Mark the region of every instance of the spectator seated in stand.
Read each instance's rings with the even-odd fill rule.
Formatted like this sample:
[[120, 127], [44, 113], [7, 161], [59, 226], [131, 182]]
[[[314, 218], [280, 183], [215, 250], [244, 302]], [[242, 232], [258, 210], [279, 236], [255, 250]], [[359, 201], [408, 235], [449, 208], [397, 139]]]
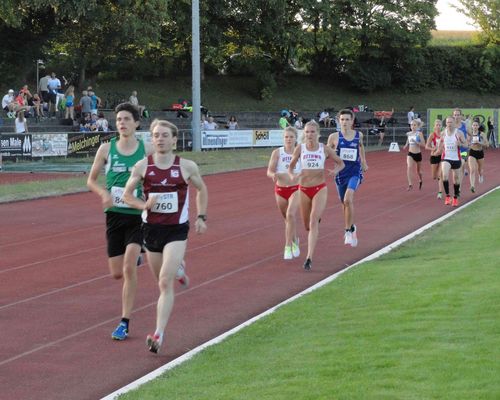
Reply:
[[289, 126], [290, 126], [290, 124], [288, 120], [289, 113], [288, 110], [282, 110], [281, 113], [281, 115], [278, 123], [280, 128], [283, 129], [284, 129]]
[[100, 112], [97, 119], [96, 124], [97, 131], [108, 132], [109, 130], [109, 123], [105, 117], [103, 112]]
[[91, 116], [90, 113], [83, 113], [83, 117], [81, 118], [79, 126], [80, 126], [80, 132], [90, 132], [91, 130], [90, 124], [91, 120]]
[[207, 121], [206, 119], [203, 123], [202, 129], [205, 130], [214, 130], [218, 129], [218, 125], [217, 124], [212, 116], [209, 116]]
[[129, 98], [129, 102], [135, 106], [138, 107], [139, 111], [140, 117], [143, 117], [146, 108], [144, 105], [140, 105], [139, 102], [137, 95], [137, 91], [133, 90]]
[[327, 128], [331, 127], [332, 118], [330, 116], [328, 109], [324, 109], [323, 111], [319, 113], [319, 122], [323, 127]]

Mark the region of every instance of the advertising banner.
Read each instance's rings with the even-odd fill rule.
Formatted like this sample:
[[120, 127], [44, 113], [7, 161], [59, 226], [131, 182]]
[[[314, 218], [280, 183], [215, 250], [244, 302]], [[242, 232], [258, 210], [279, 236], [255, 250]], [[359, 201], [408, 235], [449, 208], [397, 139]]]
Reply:
[[28, 134], [0, 134], [0, 151], [3, 157], [8, 158], [23, 157], [27, 157], [31, 156], [32, 150], [32, 136]]
[[64, 133], [57, 134], [32, 134], [32, 156], [36, 157], [67, 156], [68, 152], [68, 134]]
[[208, 149], [233, 148], [265, 147], [272, 147], [281, 146], [283, 142], [283, 130], [210, 130], [210, 131], [201, 131], [201, 149]]

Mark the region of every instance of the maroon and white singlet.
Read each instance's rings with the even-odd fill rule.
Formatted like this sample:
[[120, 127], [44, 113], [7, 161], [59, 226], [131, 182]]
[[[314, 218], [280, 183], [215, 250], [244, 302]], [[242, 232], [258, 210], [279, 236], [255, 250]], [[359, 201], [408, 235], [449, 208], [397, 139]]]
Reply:
[[148, 164], [145, 175], [143, 184], [146, 200], [153, 195], [157, 195], [157, 200], [151, 209], [143, 212], [143, 221], [149, 224], [174, 225], [188, 222], [189, 194], [187, 182], [183, 179], [180, 166], [180, 158], [176, 155], [173, 163], [171, 167], [167, 169], [160, 169], [154, 163], [152, 154], [148, 158]]

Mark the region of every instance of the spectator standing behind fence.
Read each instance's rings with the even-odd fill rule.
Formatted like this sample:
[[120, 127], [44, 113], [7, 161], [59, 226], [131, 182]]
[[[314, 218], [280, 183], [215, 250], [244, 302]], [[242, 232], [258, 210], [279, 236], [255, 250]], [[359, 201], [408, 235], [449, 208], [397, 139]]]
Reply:
[[228, 121], [227, 124], [227, 128], [230, 130], [234, 130], [238, 129], [238, 124], [237, 120], [235, 116], [231, 116]]
[[410, 128], [411, 130], [411, 122], [415, 119], [414, 106], [410, 106], [410, 108], [407, 114], [408, 125]]
[[25, 116], [25, 110], [21, 110], [17, 112], [17, 116], [15, 120], [15, 130], [16, 134], [23, 134], [28, 132], [28, 128], [27, 123]]
[[487, 136], [488, 142], [491, 143], [492, 147], [495, 148], [497, 147], [497, 141], [494, 132], [494, 125], [492, 119], [492, 117], [488, 117], [487, 122], [487, 130], [488, 128]]
[[61, 82], [56, 76], [55, 72], [52, 72], [51, 76], [48, 80], [47, 87], [48, 87], [49, 109], [49, 116], [55, 118], [56, 115], [57, 97], [58, 92], [61, 88]]
[[38, 91], [40, 95], [43, 102], [45, 103], [49, 103], [48, 81], [51, 77], [48, 73], [47, 73], [46, 74], [46, 75], [40, 79], [39, 83], [38, 84]]
[[66, 106], [65, 111], [65, 118], [67, 119], [69, 118], [73, 120], [74, 118], [74, 109], [75, 95], [74, 91], [75, 89], [73, 85], [70, 85], [67, 89], [65, 93], [65, 97], [66, 101], [65, 106]]
[[290, 126], [289, 122], [287, 118], [288, 112], [286, 111], [282, 111], [281, 114], [281, 116], [279, 120], [279, 126], [281, 129], [285, 129], [286, 127]]
[[214, 130], [218, 129], [218, 125], [217, 124], [212, 116], [210, 116], [209, 118], [208, 116], [208, 121], [204, 121], [203, 124], [203, 129], [206, 130]]
[[95, 92], [89, 90], [88, 95], [91, 99], [91, 114], [96, 114], [97, 116], [98, 109], [101, 105], [101, 100], [97, 95], [96, 97]]
[[137, 95], [138, 94], [137, 91], [133, 90], [129, 98], [129, 102], [135, 106], [139, 109], [139, 113], [141, 117], [143, 116], [145, 108], [147, 108], [143, 105], [140, 105], [139, 102]]
[[91, 112], [92, 100], [88, 94], [88, 90], [84, 90], [83, 92], [82, 90], [82, 96], [80, 100], [79, 104], [81, 107], [81, 117], [83, 118], [85, 114], [90, 114]]

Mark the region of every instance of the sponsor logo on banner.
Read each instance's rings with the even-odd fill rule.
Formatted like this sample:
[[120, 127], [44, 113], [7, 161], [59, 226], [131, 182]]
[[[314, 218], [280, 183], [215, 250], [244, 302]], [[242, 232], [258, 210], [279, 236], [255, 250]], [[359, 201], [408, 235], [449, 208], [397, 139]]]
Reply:
[[68, 142], [68, 154], [71, 154], [81, 152], [88, 152], [93, 150], [97, 150], [101, 142], [100, 133], [96, 132], [97, 133], [93, 133], [70, 135]]
[[270, 147], [281, 146], [283, 143], [283, 130], [253, 130], [253, 145], [256, 147]]
[[0, 151], [3, 157], [10, 157], [31, 156], [31, 152], [32, 148], [31, 143], [31, 135], [27, 134], [4, 134], [0, 136]]

